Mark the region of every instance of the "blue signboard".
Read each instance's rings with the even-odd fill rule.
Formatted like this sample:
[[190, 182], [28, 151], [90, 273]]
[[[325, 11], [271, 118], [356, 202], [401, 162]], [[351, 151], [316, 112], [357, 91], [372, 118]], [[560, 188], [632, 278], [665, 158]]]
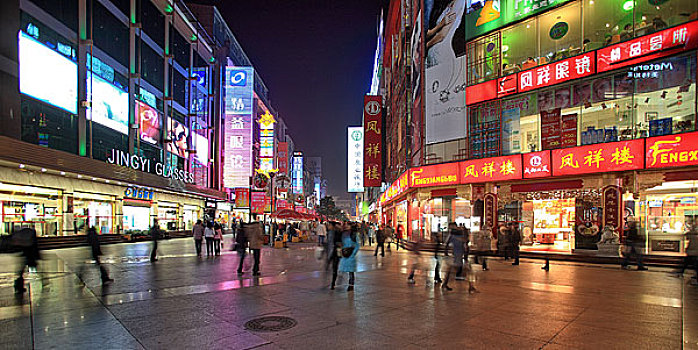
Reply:
[[254, 78], [254, 71], [252, 67], [227, 67], [225, 77], [226, 77], [225, 86], [225, 113], [229, 115], [253, 114]]

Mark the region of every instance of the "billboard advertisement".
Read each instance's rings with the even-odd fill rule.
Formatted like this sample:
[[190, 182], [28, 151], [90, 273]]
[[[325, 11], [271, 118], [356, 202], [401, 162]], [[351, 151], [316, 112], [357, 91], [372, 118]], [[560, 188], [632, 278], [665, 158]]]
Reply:
[[156, 109], [143, 102], [137, 100], [135, 101], [136, 107], [136, 116], [139, 127], [141, 140], [151, 144], [158, 144], [161, 139], [161, 126], [162, 120], [160, 115]]
[[192, 142], [196, 151], [194, 158], [197, 162], [204, 165], [208, 165], [209, 159], [209, 143], [208, 138], [202, 135], [194, 133], [193, 135]]
[[254, 92], [254, 71], [252, 67], [226, 67], [225, 80], [225, 114], [230, 115], [253, 114]]
[[223, 170], [224, 174], [223, 178], [224, 186], [228, 188], [249, 186], [249, 179], [252, 173], [252, 115], [226, 115], [224, 122], [224, 130], [225, 134], [224, 141], [224, 159]]
[[645, 151], [646, 163], [646, 168], [680, 167], [685, 166], [698, 165], [698, 131], [692, 133], [688, 133], [676, 135], [669, 135], [650, 138], [646, 139], [646, 147]]
[[27, 95], [62, 109], [73, 114], [77, 114], [77, 81], [78, 75], [77, 64], [70, 59], [44, 45], [21, 30], [18, 35], [19, 59], [19, 86], [20, 92]]
[[247, 188], [236, 188], [234, 189], [235, 197], [235, 207], [238, 208], [246, 208], [250, 206], [249, 189]]
[[189, 130], [184, 124], [172, 118], [169, 118], [168, 131], [169, 132], [168, 136], [169, 142], [167, 142], [167, 151], [180, 157], [184, 158], [188, 158], [188, 147], [187, 142], [189, 134]]
[[364, 146], [363, 127], [348, 127], [348, 155], [348, 169], [348, 188], [347, 192], [364, 192], [363, 174], [364, 172], [363, 160]]
[[275, 117], [265, 110], [265, 113], [259, 117], [258, 121], [259, 125], [260, 139], [260, 145], [259, 156], [260, 162], [259, 169], [263, 171], [270, 171], [274, 170], [274, 160], [275, 156], [274, 151], [274, 126], [276, 122]]
[[432, 7], [425, 11], [426, 44], [425, 91], [426, 117], [426, 143], [431, 144], [466, 137], [465, 80], [465, 45], [463, 17], [466, 0], [435, 0]]
[[465, 39], [469, 40], [473, 38], [516, 21], [529, 17], [563, 3], [571, 0], [471, 0], [466, 16]]
[[250, 213], [264, 214], [265, 208], [267, 201], [266, 199], [267, 197], [265, 192], [253, 191], [250, 194]]
[[277, 161], [278, 169], [280, 174], [286, 174], [288, 171], [288, 142], [279, 142], [277, 150]]
[[91, 107], [87, 109], [87, 117], [93, 121], [123, 134], [128, 135], [129, 105], [127, 92], [113, 85], [96, 75], [89, 72], [87, 74], [86, 92], [89, 100], [91, 97]]
[[423, 113], [423, 92], [424, 88], [423, 83], [424, 44], [423, 17], [423, 0], [413, 0], [412, 11], [415, 15], [411, 40], [412, 55], [411, 70], [412, 107], [411, 128], [411, 150], [412, 166], [416, 166], [421, 165], [422, 157], [421, 151], [422, 147]]
[[292, 159], [292, 188], [293, 194], [303, 194], [303, 168], [304, 170], [303, 162], [304, 160], [302, 152], [295, 152]]
[[382, 178], [382, 132], [382, 97], [378, 96], [364, 95], [364, 108], [363, 113], [364, 125], [363, 129], [364, 137], [364, 155], [363, 164], [364, 177], [363, 181], [365, 187], [380, 187]]

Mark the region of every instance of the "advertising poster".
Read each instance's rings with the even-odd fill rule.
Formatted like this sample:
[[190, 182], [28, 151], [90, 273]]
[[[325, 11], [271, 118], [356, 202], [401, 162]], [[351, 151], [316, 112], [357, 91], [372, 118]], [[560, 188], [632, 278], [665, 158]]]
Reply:
[[422, 132], [423, 128], [423, 91], [424, 87], [423, 83], [424, 41], [423, 21], [422, 17], [423, 11], [422, 0], [413, 0], [412, 10], [415, 15], [411, 40], [412, 54], [412, 62], [411, 66], [412, 74], [412, 101], [413, 101], [411, 122], [412, 126], [411, 151], [412, 165], [417, 166], [421, 165], [422, 157], [421, 158], [422, 140], [423, 136]]
[[249, 189], [245, 188], [236, 188], [234, 189], [235, 197], [235, 207], [238, 208], [247, 208], [250, 206]]
[[303, 179], [304, 161], [304, 157], [302, 152], [294, 152], [292, 160], [292, 188], [293, 194], [303, 194]]
[[541, 120], [541, 133], [542, 149], [547, 150], [561, 147], [560, 146], [561, 131], [560, 128], [561, 124], [560, 119], [561, 110], [558, 108], [540, 112]]
[[520, 153], [521, 147], [520, 122], [520, 110], [517, 106], [512, 108], [502, 109], [502, 148], [503, 154], [509, 154]]
[[87, 72], [86, 92], [89, 100], [91, 97], [91, 107], [87, 109], [87, 115], [92, 121], [124, 134], [128, 135], [128, 119], [129, 121], [128, 93], [118, 88], [94, 74]]
[[137, 100], [135, 101], [136, 107], [136, 113], [137, 123], [139, 124], [140, 136], [141, 140], [151, 144], [159, 144], [161, 137], [161, 123], [162, 121], [159, 113], [155, 109], [143, 102]]
[[561, 115], [561, 147], [564, 148], [573, 147], [577, 146], [577, 114], [576, 113], [572, 114]]
[[208, 140], [205, 136], [194, 133], [192, 142], [194, 143], [194, 147], [196, 152], [194, 159], [201, 164], [207, 165], [209, 161], [209, 144]]
[[363, 184], [364, 176], [364, 165], [363, 167], [364, 154], [363, 127], [347, 127], [348, 134], [347, 149], [348, 168], [347, 166], [348, 189], [347, 192], [364, 192], [364, 182]]
[[277, 161], [278, 169], [280, 174], [284, 174], [288, 173], [288, 142], [279, 142], [277, 149]]
[[382, 108], [382, 97], [366, 95], [364, 98], [364, 110], [363, 114], [364, 124], [363, 131], [364, 137], [363, 178], [363, 187], [380, 187], [382, 180]]
[[266, 192], [252, 191], [250, 194], [250, 213], [262, 214], [264, 213], [266, 202]]
[[170, 140], [167, 144], [167, 151], [180, 157], [184, 158], [188, 158], [188, 148], [187, 143], [189, 131], [184, 125], [184, 124], [172, 118], [169, 118], [169, 126], [168, 130], [169, 134], [168, 139]]
[[505, 26], [510, 23], [529, 17], [570, 0], [471, 0], [467, 2], [470, 6], [467, 10], [465, 36], [469, 40], [497, 28]]
[[426, 32], [425, 39], [426, 51], [425, 66], [426, 144], [431, 144], [460, 138], [466, 136], [465, 81], [465, 38], [463, 18], [466, 0], [435, 0], [430, 8], [425, 8], [424, 16]]

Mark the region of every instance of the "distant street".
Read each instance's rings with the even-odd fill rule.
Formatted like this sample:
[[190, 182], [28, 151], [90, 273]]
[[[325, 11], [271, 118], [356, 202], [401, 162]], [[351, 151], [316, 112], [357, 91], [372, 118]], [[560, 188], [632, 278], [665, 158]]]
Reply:
[[[262, 277], [254, 279], [248, 270], [240, 277], [235, 272], [239, 256], [228, 250], [231, 238], [226, 237], [224, 254], [217, 258], [196, 258], [191, 239], [162, 240], [160, 260], [153, 264], [148, 261], [149, 243], [104, 245], [105, 262], [115, 282], [105, 287], [100, 286], [98, 269], [89, 261], [86, 247], [43, 252], [40, 275], [30, 274], [30, 292], [21, 300], [14, 297], [12, 284], [16, 260], [8, 255], [0, 257], [2, 269], [0, 281], [0, 347], [6, 349], [81, 349], [159, 349], [182, 348], [219, 349], [341, 349], [370, 348], [421, 349], [425, 348], [454, 349], [663, 349], [698, 348], [698, 288], [660, 268], [651, 268], [648, 272], [625, 271], [616, 266], [552, 263], [550, 272], [542, 271], [540, 262], [523, 260], [521, 266], [512, 266], [500, 259], [491, 260], [490, 271], [483, 271], [475, 264], [478, 293], [467, 294], [467, 281], [454, 281], [451, 292], [443, 292], [423, 270], [433, 272], [433, 257], [424, 254], [413, 286], [406, 282], [412, 257], [405, 249], [376, 257], [365, 246], [358, 256], [359, 267], [355, 292], [346, 292], [346, 275], [336, 290], [329, 291], [329, 278], [322, 263], [316, 260], [313, 244], [291, 244], [289, 249], [262, 249]], [[246, 322], [261, 316], [286, 316], [297, 322], [288, 330], [263, 332], [244, 329]], [[76, 277], [82, 269], [86, 289]]]

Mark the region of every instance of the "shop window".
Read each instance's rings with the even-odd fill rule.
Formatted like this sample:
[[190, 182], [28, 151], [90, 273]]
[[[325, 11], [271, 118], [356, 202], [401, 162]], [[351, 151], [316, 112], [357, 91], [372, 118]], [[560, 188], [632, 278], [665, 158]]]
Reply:
[[187, 39], [186, 39], [173, 27], [171, 27], [171, 52], [173, 53], [175, 61], [180, 64], [181, 68], [187, 69], [190, 64], [190, 45]]
[[531, 93], [504, 100], [501, 104], [502, 136], [502, 154], [513, 154], [531, 152], [540, 150], [540, 139], [539, 118], [537, 108], [536, 94]]
[[582, 52], [581, 26], [581, 4], [577, 2], [546, 13], [538, 17], [538, 32], [540, 47], [540, 58], [547, 62], [552, 62], [577, 55]]
[[110, 0], [125, 16], [130, 17], [130, 0]]
[[92, 121], [90, 129], [92, 134], [92, 154], [94, 159], [105, 161], [109, 158], [112, 152], [112, 149], [116, 149], [124, 151], [128, 151], [128, 135], [119, 132], [96, 123]]
[[0, 212], [2, 212], [0, 227], [0, 235], [9, 235], [19, 230], [24, 227], [30, 227], [36, 230], [38, 236], [58, 236], [64, 234], [62, 222], [62, 200], [61, 191], [47, 188], [6, 184], [0, 184]]
[[467, 66], [468, 66], [467, 85], [474, 85], [492, 79], [499, 77], [500, 73], [500, 33], [496, 32], [467, 44], [467, 52], [466, 56], [468, 61]]
[[92, 12], [92, 33], [94, 44], [102, 49], [117, 61], [123, 65], [128, 67], [129, 57], [129, 31], [127, 26], [113, 15], [111, 12], [98, 2], [91, 2], [93, 7]]
[[141, 5], [140, 21], [144, 32], [156, 43], [162, 48], [164, 48], [165, 30], [165, 17], [156, 6], [149, 0], [138, 1]]
[[500, 144], [501, 138], [501, 110], [500, 101], [492, 101], [468, 108], [469, 131], [470, 143], [470, 158], [479, 158], [499, 156], [501, 148]]
[[694, 0], [669, 0], [667, 1], [636, 1], [634, 10], [635, 14], [635, 36], [641, 36], [698, 19], [698, 2]]
[[172, 95], [174, 100], [182, 106], [184, 107], [188, 105], [187, 100], [187, 81], [186, 77], [179, 73], [173, 66], [171, 70], [172, 84]]
[[30, 1], [42, 9], [48, 14], [57, 19], [73, 31], [78, 32], [78, 1], [72, 0], [32, 0]]
[[22, 128], [21, 139], [26, 142], [49, 148], [77, 154], [78, 145], [77, 128], [77, 116], [57, 108], [45, 104], [24, 95], [21, 96], [22, 116]]
[[162, 56], [160, 55], [144, 42], [141, 42], [140, 46], [141, 60], [141, 73], [142, 77], [156, 88], [162, 91], [164, 88], [164, 76], [163, 72], [164, 62]]
[[531, 19], [502, 30], [501, 34], [502, 48], [502, 70], [503, 74], [509, 74], [535, 67], [539, 64], [544, 64], [548, 62], [543, 59], [538, 57], [537, 28], [537, 23], [535, 19]]
[[[620, 42], [623, 29], [632, 24], [632, 13], [623, 7], [623, 2], [617, 1], [583, 0], [584, 30], [583, 48], [585, 52], [595, 50], [607, 45]], [[627, 39], [627, 33], [622, 36]]]

